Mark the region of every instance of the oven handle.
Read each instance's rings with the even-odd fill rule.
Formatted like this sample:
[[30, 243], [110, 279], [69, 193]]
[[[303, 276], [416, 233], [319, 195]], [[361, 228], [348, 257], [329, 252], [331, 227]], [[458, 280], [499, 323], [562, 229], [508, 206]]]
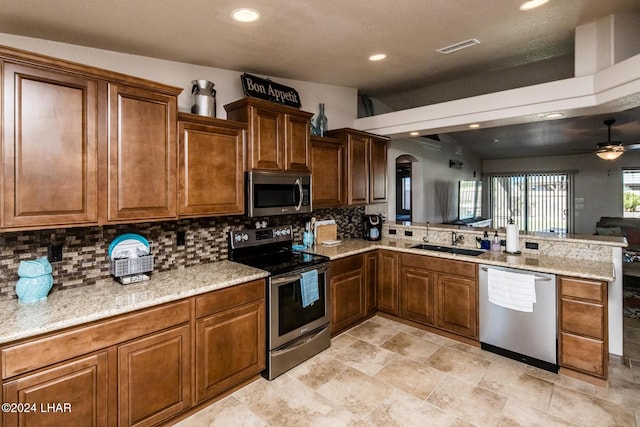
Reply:
[[302, 278], [301, 274], [297, 274], [295, 275], [291, 275], [282, 277], [274, 278], [271, 279], [271, 284], [276, 285], [280, 285], [286, 283], [294, 282], [298, 280], [301, 280]]
[[289, 347], [289, 346], [280, 350], [275, 350], [271, 352], [272, 357], [277, 355], [281, 355], [292, 351], [314, 340], [324, 332], [326, 328], [322, 328], [317, 332], [315, 334], [311, 335]]
[[302, 185], [301, 178], [297, 178], [299, 179], [296, 179], [295, 183], [298, 187], [299, 195], [299, 200], [298, 204], [295, 209], [297, 211], [299, 211], [301, 208], [303, 201], [303, 187]]
[[[294, 282], [302, 279], [302, 274], [294, 274], [290, 275], [272, 278], [270, 280], [271, 285], [279, 285]], [[330, 268], [326, 265], [320, 265], [316, 268], [319, 274], [324, 273]]]

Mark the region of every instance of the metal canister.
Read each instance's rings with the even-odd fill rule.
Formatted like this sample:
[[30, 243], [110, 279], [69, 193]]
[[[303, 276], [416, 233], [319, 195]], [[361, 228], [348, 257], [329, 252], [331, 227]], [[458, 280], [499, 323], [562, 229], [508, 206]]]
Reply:
[[191, 113], [216, 118], [216, 99], [215, 101], [216, 91], [214, 88], [214, 83], [207, 80], [192, 80], [191, 105]]

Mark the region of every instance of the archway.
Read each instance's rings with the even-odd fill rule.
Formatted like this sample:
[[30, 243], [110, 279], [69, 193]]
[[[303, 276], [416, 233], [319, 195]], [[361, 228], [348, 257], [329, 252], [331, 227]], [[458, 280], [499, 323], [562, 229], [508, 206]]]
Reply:
[[413, 213], [412, 173], [412, 163], [416, 162], [419, 160], [411, 155], [404, 154], [396, 158], [396, 221], [412, 221]]

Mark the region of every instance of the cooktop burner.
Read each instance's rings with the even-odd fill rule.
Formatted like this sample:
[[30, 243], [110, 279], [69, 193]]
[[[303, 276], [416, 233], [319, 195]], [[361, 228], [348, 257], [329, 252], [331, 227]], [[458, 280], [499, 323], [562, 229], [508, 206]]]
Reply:
[[270, 228], [251, 230], [238, 230], [229, 232], [229, 259], [233, 261], [268, 271], [272, 276], [286, 273], [320, 264], [329, 262], [329, 257], [293, 250], [291, 246], [293, 241], [293, 234], [291, 225]]

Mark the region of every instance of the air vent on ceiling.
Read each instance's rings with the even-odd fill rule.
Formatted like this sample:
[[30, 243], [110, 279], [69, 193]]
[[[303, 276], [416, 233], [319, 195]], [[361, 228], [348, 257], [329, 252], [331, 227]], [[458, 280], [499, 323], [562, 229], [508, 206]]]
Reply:
[[452, 45], [437, 49], [437, 51], [444, 54], [448, 54], [461, 49], [467, 48], [480, 43], [480, 41], [476, 39], [471, 39], [456, 43]]

